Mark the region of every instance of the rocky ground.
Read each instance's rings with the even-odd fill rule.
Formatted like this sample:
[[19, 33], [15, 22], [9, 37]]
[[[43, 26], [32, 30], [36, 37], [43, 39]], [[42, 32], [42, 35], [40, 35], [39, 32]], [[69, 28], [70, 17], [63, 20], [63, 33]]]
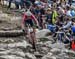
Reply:
[[[71, 50], [67, 49], [66, 45], [57, 41], [58, 42], [54, 43], [53, 38], [50, 36], [45, 35], [50, 32], [49, 30], [45, 29], [43, 30], [39, 30], [41, 31], [36, 32], [37, 41], [36, 46], [36, 50], [38, 51], [34, 51], [32, 48], [32, 45], [28, 43], [26, 38], [24, 36], [12, 37], [0, 37], [0, 59], [75, 59], [75, 52]], [[12, 12], [8, 13], [5, 11], [3, 10], [5, 9], [1, 9], [0, 12], [0, 30], [4, 30], [2, 31], [9, 30], [17, 30], [21, 29], [21, 15], [17, 14], [19, 15], [17, 15]]]

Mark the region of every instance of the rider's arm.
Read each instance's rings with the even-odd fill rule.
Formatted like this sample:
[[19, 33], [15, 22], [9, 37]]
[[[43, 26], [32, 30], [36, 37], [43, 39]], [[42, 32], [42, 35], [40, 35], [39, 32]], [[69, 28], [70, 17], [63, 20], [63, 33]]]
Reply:
[[38, 21], [32, 13], [31, 17], [35, 22], [38, 26], [39, 25]]
[[26, 14], [25, 15], [24, 13], [22, 22], [23, 24], [26, 18]]

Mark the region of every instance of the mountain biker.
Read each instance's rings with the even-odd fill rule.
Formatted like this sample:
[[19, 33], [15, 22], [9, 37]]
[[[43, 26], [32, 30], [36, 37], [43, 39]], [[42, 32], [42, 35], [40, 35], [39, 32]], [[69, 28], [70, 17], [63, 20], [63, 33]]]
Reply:
[[22, 29], [24, 29], [24, 26], [28, 24], [30, 24], [31, 27], [33, 27], [34, 23], [33, 25], [33, 20], [35, 22], [38, 27], [38, 22], [34, 15], [28, 10], [28, 11], [24, 13], [22, 23]]
[[[35, 49], [36, 50], [36, 48], [35, 48], [35, 41], [36, 41], [36, 37], [35, 37], [35, 29], [34, 29], [35, 24], [38, 26], [38, 22], [34, 15], [29, 10], [27, 12], [24, 13], [24, 15], [23, 15], [23, 20], [22, 20], [22, 28], [26, 35], [27, 38], [29, 39], [29, 41], [32, 45], [34, 50]], [[35, 24], [34, 23], [35, 23]]]

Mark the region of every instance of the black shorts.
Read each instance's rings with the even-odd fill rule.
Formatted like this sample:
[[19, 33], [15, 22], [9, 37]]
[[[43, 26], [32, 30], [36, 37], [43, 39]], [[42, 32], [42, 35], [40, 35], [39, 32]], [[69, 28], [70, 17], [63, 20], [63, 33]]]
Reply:
[[34, 24], [33, 20], [29, 19], [30, 20], [25, 20], [24, 25], [25, 23], [25, 27], [29, 26], [32, 27], [34, 26]]

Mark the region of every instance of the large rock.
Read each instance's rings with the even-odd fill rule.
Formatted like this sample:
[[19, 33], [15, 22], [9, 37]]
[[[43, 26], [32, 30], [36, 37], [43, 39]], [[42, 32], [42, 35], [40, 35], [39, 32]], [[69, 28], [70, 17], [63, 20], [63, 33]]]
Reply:
[[44, 30], [40, 30], [36, 32], [36, 38], [45, 38], [47, 33], [50, 33], [50, 30], [46, 29], [42, 29]]
[[61, 53], [61, 50], [56, 48], [54, 48], [50, 50], [54, 55], [57, 55]]
[[20, 17], [13, 16], [11, 19], [11, 21], [13, 21], [18, 20], [16, 21], [23, 19]]
[[24, 57], [23, 58], [25, 57], [25, 53], [20, 49], [9, 49], [11, 50], [0, 51], [0, 55], [10, 55], [8, 54], [12, 55], [16, 55], [20, 57]]
[[2, 13], [1, 12], [0, 17], [4, 18], [2, 17], [6, 17], [7, 19], [8, 15], [9, 14]]
[[48, 54], [41, 58], [44, 59], [56, 59], [55, 55], [54, 57], [52, 53], [48, 53]]
[[27, 46], [31, 47], [33, 46], [25, 41], [16, 43], [8, 44], [8, 47], [12, 48], [15, 47], [22, 47], [26, 48]]
[[51, 48], [56, 48], [61, 49], [65, 49], [64, 43], [60, 42], [56, 42], [56, 43], [50, 45]]
[[49, 48], [45, 47], [40, 47], [38, 48], [37, 49], [37, 50], [39, 53], [43, 55], [48, 53], [49, 52]]
[[52, 41], [48, 41], [43, 44], [46, 45], [48, 47], [50, 47], [52, 45]]
[[30, 47], [32, 47], [32, 45], [23, 40], [22, 42], [11, 43], [9, 44], [3, 43], [5, 44], [0, 44], [0, 47], [7, 48], [12, 48], [21, 47], [25, 48]]
[[67, 55], [71, 57], [75, 57], [75, 51], [70, 50], [66, 49], [62, 50], [64, 54], [65, 52], [66, 54]]
[[11, 30], [7, 31], [0, 31], [0, 37], [11, 37], [22, 36], [23, 35], [23, 31], [21, 30]]
[[25, 58], [28, 59], [36, 59], [36, 58], [33, 54], [29, 53], [25, 53]]
[[34, 55], [38, 58], [44, 57], [43, 56], [43, 54], [40, 54], [40, 53], [36, 51], [35, 53], [34, 51]]
[[2, 11], [0, 9], [0, 14], [2, 14]]
[[24, 59], [24, 58], [14, 55], [3, 55], [5, 56], [0, 56], [0, 59]]

